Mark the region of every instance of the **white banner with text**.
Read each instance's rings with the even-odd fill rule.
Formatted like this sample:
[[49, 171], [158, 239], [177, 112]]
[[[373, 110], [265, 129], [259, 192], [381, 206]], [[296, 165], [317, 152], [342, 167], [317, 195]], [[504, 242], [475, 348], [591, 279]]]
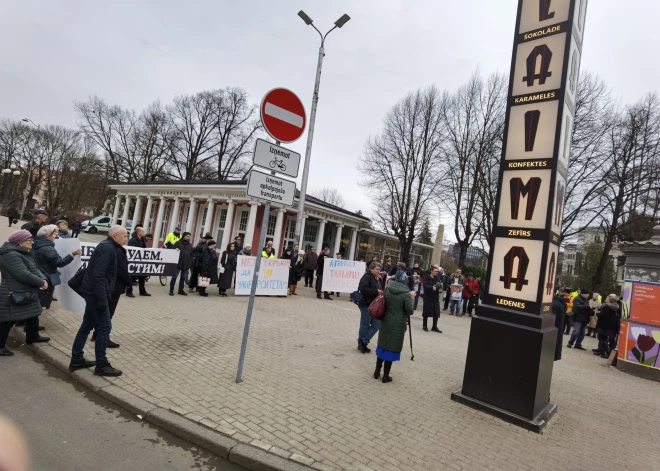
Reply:
[[341, 292], [350, 293], [358, 289], [359, 281], [366, 271], [366, 266], [365, 262], [326, 258], [324, 262], [324, 269], [322, 281], [322, 291], [333, 292]]
[[[286, 296], [288, 292], [288, 284], [290, 264], [290, 260], [286, 259], [270, 259], [262, 258], [261, 262], [256, 295], [273, 296]], [[256, 257], [241, 256], [238, 255], [236, 275], [236, 284], [235, 295], [250, 295], [255, 265], [256, 265]]]

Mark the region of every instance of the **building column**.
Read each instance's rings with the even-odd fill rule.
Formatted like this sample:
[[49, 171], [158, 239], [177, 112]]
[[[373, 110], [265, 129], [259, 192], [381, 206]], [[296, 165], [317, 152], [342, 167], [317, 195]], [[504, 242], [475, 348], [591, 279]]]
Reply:
[[150, 195], [148, 195], [147, 204], [143, 220], [143, 227], [145, 231], [145, 233], [149, 233], [150, 227], [150, 222], [149, 220], [151, 213], [153, 205], [153, 197]]
[[111, 222], [111, 226], [116, 225], [116, 223], [118, 219], [121, 201], [122, 196], [117, 194], [116, 198], [113, 214]]
[[136, 224], [140, 224], [140, 220], [142, 205], [142, 196], [138, 195], [136, 197], [136, 201], [135, 208], [132, 219], [133, 227], [134, 228]]
[[281, 208], [277, 212], [277, 216], [276, 220], [275, 231], [273, 241], [273, 245], [276, 250], [278, 255], [283, 252], [280, 251], [282, 227], [283, 225], [284, 215], [287, 209]]
[[178, 222], [180, 209], [180, 201], [179, 197], [175, 197], [173, 209], [171, 215], [168, 233], [173, 231], [176, 226], [178, 226]]
[[[344, 226], [338, 223], [337, 228], [337, 234], [336, 234], [334, 250], [335, 254], [339, 252], [340, 251], [342, 230]], [[334, 253], [333, 256], [334, 258]]]
[[256, 223], [257, 213], [260, 203], [254, 201], [250, 201], [251, 206], [250, 211], [246, 232], [244, 244], [252, 245], [252, 239], [254, 234]]
[[351, 260], [355, 260], [355, 252], [357, 241], [357, 229], [353, 228], [352, 228], [351, 232], [351, 236], [350, 251], [348, 255], [347, 259]]
[[186, 224], [185, 232], [189, 232], [192, 236], [194, 226], [196, 218], [196, 200], [191, 195], [190, 200], [190, 208], [188, 214], [188, 220]]
[[327, 221], [325, 219], [321, 219], [319, 225], [317, 236], [316, 244], [318, 252], [316, 252], [320, 254], [320, 253], [322, 249], [325, 227]]
[[121, 225], [122, 227], [126, 227], [127, 223], [128, 215], [131, 199], [131, 197], [127, 195], [125, 199]]
[[[304, 247], [304, 238], [305, 228], [307, 217], [305, 214], [302, 219], [302, 222], [300, 232], [300, 239], [298, 243], [301, 249], [305, 250]], [[318, 251], [318, 247], [314, 247], [317, 249]], [[320, 254], [320, 251], [316, 252]]]
[[154, 229], [152, 233], [153, 237], [152, 248], [159, 248], [160, 236], [161, 230], [164, 217], [165, 206], [167, 200], [165, 196], [161, 196], [159, 204], [158, 212]]
[[224, 228], [223, 229], [223, 236], [222, 241], [220, 247], [224, 250], [231, 241], [231, 230], [235, 205], [234, 200], [230, 199], [226, 201], [228, 205], [227, 211]]
[[207, 212], [204, 225], [204, 234], [209, 233], [211, 233], [212, 229], [211, 226], [213, 218], [213, 212], [215, 204], [213, 199], [208, 197], [207, 202]]

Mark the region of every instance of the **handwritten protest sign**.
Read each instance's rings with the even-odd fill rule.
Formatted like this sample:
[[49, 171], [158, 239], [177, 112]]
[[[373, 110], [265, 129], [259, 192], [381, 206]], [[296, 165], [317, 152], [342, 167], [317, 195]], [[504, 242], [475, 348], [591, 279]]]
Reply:
[[[256, 295], [275, 296], [286, 296], [288, 292], [288, 282], [289, 276], [290, 260], [286, 259], [267, 259], [263, 258], [261, 262]], [[236, 295], [249, 295], [251, 290], [253, 275], [256, 262], [256, 257], [241, 256], [238, 255], [236, 275]]]
[[340, 259], [334, 259], [326, 258], [324, 264], [324, 269], [322, 283], [322, 291], [351, 293], [357, 289], [361, 278], [364, 274], [366, 270], [366, 266], [365, 262], [352, 261]]

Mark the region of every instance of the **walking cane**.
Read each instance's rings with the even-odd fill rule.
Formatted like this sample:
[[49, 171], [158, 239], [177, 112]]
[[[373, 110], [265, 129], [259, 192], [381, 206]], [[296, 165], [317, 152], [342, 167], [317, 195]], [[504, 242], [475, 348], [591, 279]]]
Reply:
[[410, 320], [410, 316], [408, 316], [408, 327], [410, 339], [411, 357], [411, 361], [414, 361], [413, 345], [412, 340], [412, 332]]

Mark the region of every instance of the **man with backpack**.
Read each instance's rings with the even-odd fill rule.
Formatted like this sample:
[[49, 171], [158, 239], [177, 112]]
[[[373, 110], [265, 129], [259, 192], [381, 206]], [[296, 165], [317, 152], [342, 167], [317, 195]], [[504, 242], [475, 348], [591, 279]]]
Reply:
[[383, 282], [380, 276], [381, 265], [376, 262], [372, 262], [369, 266], [369, 272], [364, 274], [359, 283], [358, 291], [361, 297], [357, 303], [361, 314], [358, 341], [358, 349], [363, 353], [370, 353], [371, 351], [368, 347], [369, 342], [378, 331], [380, 327], [380, 321], [369, 316], [369, 306], [378, 296], [383, 294]]

